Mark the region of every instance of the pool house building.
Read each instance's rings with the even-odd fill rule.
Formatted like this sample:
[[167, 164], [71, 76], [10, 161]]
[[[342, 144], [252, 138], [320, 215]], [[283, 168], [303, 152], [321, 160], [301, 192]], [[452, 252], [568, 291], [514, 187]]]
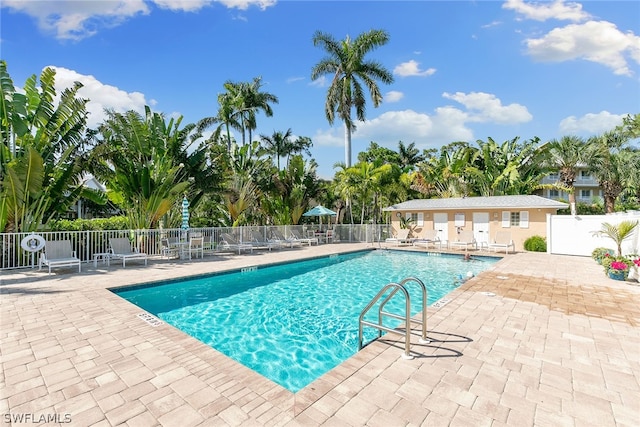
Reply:
[[443, 244], [455, 240], [458, 234], [466, 230], [472, 230], [479, 249], [488, 244], [498, 231], [509, 231], [517, 251], [522, 251], [524, 242], [528, 237], [536, 235], [546, 237], [547, 230], [546, 226], [548, 214], [556, 214], [558, 210], [567, 208], [568, 204], [535, 195], [509, 195], [505, 196], [471, 197], [438, 199], [418, 199], [410, 200], [387, 207], [382, 210], [390, 213], [393, 234], [401, 228], [402, 218], [411, 230], [410, 238], [424, 238], [429, 230], [437, 230], [437, 236]]

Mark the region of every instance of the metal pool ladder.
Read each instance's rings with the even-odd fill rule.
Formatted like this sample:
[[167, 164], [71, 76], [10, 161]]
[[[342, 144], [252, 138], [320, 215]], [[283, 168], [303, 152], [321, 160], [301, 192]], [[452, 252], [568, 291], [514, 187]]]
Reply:
[[[412, 283], [417, 283], [421, 289], [422, 297], [421, 320], [415, 318], [412, 322], [422, 324], [421, 332], [420, 343], [430, 343], [426, 336], [427, 326], [426, 312], [427, 302], [427, 292], [426, 287], [422, 281], [414, 277], [407, 277], [399, 283], [390, 283], [384, 286], [362, 311], [359, 317], [359, 332], [358, 341], [360, 350], [364, 347], [363, 338], [363, 326], [367, 326], [378, 329], [378, 338], [382, 337], [382, 331], [397, 333], [405, 337], [405, 350], [402, 357], [406, 359], [414, 359], [410, 353], [411, 317], [411, 298], [407, 288], [407, 284]], [[384, 307], [389, 300], [399, 292], [405, 296], [405, 309], [404, 316], [393, 313], [385, 312]], [[405, 321], [405, 332], [400, 331], [383, 325], [383, 316]], [[388, 293], [381, 302], [378, 311], [378, 324], [365, 320], [364, 317], [367, 313], [388, 291]]]

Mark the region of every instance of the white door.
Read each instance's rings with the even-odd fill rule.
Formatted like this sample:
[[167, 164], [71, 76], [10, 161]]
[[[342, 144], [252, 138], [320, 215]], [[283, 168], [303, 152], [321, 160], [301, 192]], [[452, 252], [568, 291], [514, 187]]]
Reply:
[[434, 225], [434, 229], [439, 231], [437, 235], [442, 242], [448, 241], [448, 217], [447, 213], [434, 213], [433, 215]]
[[473, 232], [479, 249], [483, 244], [487, 245], [490, 239], [489, 232], [489, 213], [483, 212], [473, 212]]

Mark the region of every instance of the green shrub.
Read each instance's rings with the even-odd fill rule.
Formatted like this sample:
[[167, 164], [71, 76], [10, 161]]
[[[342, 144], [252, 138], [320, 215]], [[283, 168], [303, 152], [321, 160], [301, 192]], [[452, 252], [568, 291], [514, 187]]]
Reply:
[[129, 223], [127, 218], [122, 216], [116, 216], [108, 218], [82, 219], [72, 220], [58, 220], [50, 221], [49, 225], [50, 231], [74, 231], [97, 230], [125, 230], [129, 229]]
[[547, 246], [545, 238], [541, 236], [532, 236], [526, 239], [524, 243], [524, 249], [528, 251], [539, 252], [547, 252]]

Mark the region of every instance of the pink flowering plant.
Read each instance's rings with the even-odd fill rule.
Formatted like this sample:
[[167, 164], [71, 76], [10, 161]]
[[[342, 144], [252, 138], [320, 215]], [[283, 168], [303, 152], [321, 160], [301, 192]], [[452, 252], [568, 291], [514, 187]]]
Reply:
[[621, 272], [628, 271], [630, 266], [626, 263], [621, 261], [612, 261], [610, 265], [610, 269], [616, 270]]
[[605, 257], [602, 261], [602, 265], [607, 275], [610, 271], [620, 273], [628, 273], [631, 266], [635, 265], [634, 264], [631, 259], [623, 256], [611, 256]]

